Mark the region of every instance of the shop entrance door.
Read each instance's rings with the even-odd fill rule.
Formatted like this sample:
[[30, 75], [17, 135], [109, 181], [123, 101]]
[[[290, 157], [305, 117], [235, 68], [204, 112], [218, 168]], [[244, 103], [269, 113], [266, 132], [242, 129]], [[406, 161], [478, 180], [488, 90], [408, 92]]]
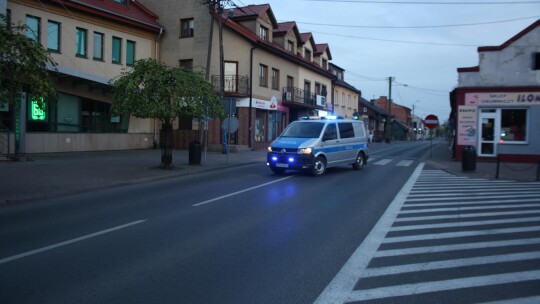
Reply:
[[501, 128], [499, 126], [500, 122], [499, 117], [497, 110], [493, 109], [483, 109], [480, 114], [479, 131], [478, 156], [489, 157], [495, 157], [497, 154], [497, 144], [499, 140], [499, 134], [495, 131]]

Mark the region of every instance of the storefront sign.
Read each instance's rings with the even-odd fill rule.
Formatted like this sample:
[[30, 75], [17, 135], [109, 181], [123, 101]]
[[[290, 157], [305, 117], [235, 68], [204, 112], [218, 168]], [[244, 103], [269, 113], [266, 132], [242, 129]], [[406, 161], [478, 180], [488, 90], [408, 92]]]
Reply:
[[[278, 110], [278, 103], [276, 99], [274, 98], [270, 101], [254, 98], [252, 98], [252, 107], [255, 108], [267, 110]], [[241, 99], [237, 99], [236, 102], [236, 106], [239, 107], [249, 107], [249, 98], [243, 98]]]
[[469, 145], [476, 146], [477, 136], [477, 106], [458, 106], [457, 137], [457, 145]]
[[[30, 106], [30, 119], [36, 121], [46, 121], [47, 117], [47, 113], [46, 109], [47, 107], [46, 102], [45, 102], [43, 97], [40, 97], [41, 100], [39, 102], [35, 97], [31, 99]], [[40, 106], [41, 103], [41, 108]]]
[[486, 105], [501, 105], [510, 106], [533, 105], [540, 105], [540, 92], [512, 92], [500, 93], [494, 92], [496, 93], [465, 93], [465, 105], [475, 105], [479, 106]]

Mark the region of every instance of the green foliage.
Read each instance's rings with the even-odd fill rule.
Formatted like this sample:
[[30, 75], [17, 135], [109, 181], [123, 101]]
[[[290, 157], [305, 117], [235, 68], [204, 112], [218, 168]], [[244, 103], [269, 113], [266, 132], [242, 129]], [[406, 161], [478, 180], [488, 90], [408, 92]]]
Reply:
[[130, 114], [140, 118], [151, 118], [155, 117], [168, 124], [177, 117], [182, 116], [197, 118], [201, 118], [206, 115], [214, 117], [223, 117], [223, 111], [217, 95], [213, 93], [212, 86], [201, 74], [181, 68], [171, 68], [152, 59], [137, 60], [132, 71], [123, 73], [113, 82], [113, 93], [112, 112], [118, 114]]
[[50, 56], [47, 50], [42, 45], [31, 40], [21, 33], [25, 28], [25, 26], [17, 26], [7, 25], [6, 17], [0, 14], [0, 102], [7, 101], [12, 106], [17, 105], [19, 93], [23, 90], [31, 95], [40, 96], [50, 99], [56, 98], [56, 91], [49, 74], [49, 68], [54, 70], [57, 64]]

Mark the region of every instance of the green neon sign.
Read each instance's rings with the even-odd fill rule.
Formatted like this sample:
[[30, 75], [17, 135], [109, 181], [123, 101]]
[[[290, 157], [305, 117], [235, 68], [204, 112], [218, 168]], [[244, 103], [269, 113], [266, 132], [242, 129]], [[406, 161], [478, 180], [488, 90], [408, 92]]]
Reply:
[[[32, 120], [41, 121], [45, 121], [47, 118], [46, 103], [43, 97], [39, 97], [39, 102], [34, 96], [31, 101], [30, 110], [31, 118]], [[41, 103], [42, 107], [39, 107]]]

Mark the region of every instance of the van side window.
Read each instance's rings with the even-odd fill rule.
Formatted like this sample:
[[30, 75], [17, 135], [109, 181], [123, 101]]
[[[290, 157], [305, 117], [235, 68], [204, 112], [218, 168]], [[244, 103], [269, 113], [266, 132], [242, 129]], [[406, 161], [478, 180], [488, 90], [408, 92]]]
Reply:
[[324, 133], [323, 140], [333, 140], [337, 139], [337, 135], [336, 126], [335, 124], [328, 124], [326, 128]]
[[354, 131], [352, 123], [346, 122], [341, 122], [343, 123], [338, 123], [339, 127], [339, 130], [341, 139], [348, 138], [354, 138]]

